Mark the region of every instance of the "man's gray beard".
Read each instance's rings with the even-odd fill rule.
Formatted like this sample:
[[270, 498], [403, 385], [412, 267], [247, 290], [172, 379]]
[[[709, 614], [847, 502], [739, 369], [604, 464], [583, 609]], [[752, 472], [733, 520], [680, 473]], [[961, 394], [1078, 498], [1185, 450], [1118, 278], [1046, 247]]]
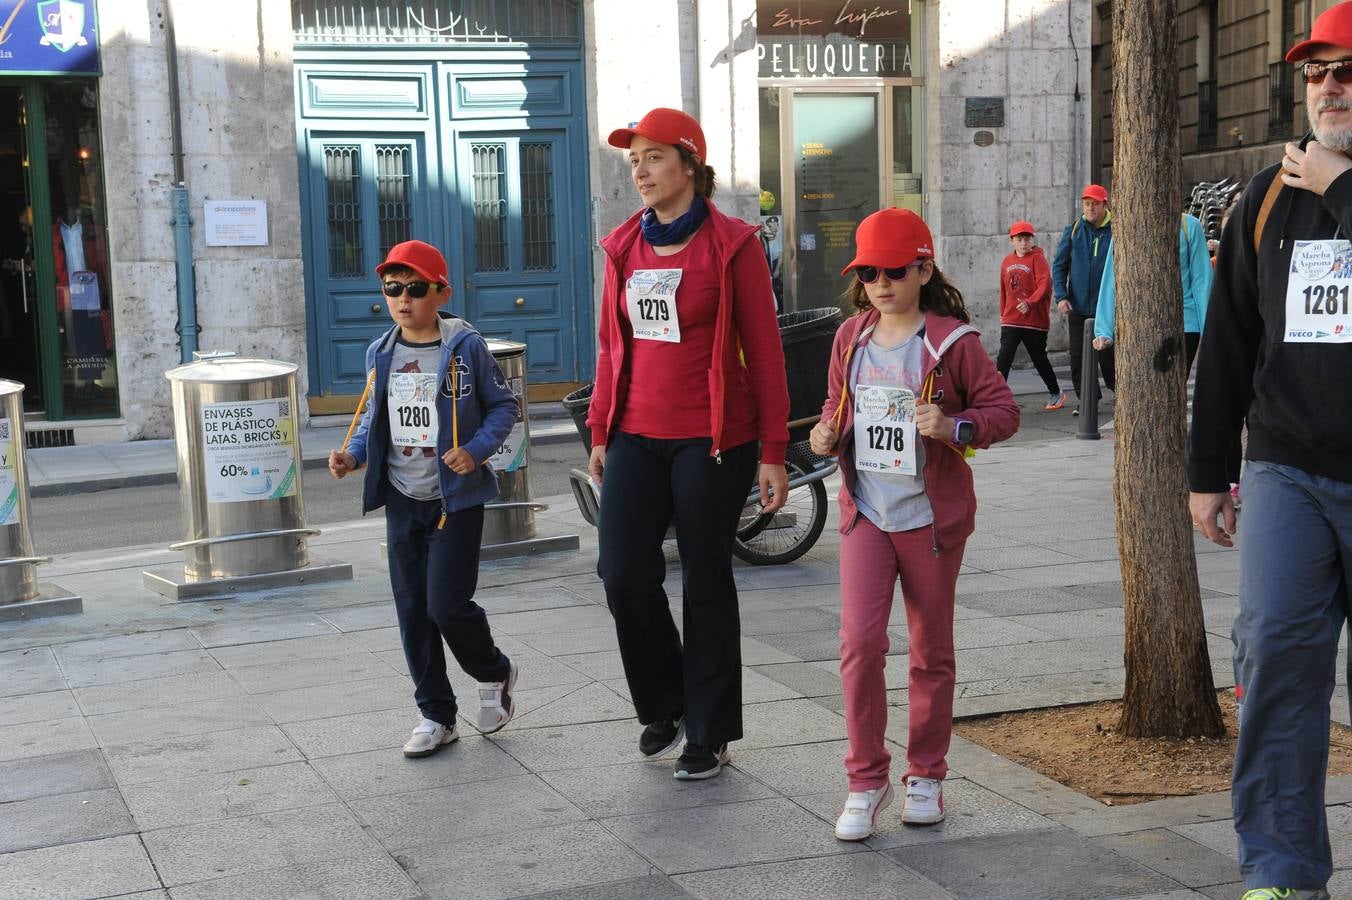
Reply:
[[1324, 128], [1317, 121], [1318, 111], [1310, 111], [1309, 116], [1310, 125], [1316, 140], [1322, 145], [1330, 149], [1340, 152], [1347, 152], [1352, 151], [1352, 126], [1340, 128]]

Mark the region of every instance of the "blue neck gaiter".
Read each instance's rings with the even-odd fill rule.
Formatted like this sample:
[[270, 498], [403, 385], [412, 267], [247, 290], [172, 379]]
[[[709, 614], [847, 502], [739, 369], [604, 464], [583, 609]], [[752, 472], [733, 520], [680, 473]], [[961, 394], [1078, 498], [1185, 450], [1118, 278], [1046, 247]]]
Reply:
[[703, 196], [696, 194], [690, 207], [686, 212], [669, 223], [663, 224], [658, 221], [653, 209], [647, 209], [641, 214], [640, 222], [644, 238], [653, 246], [664, 246], [679, 243], [688, 238], [702, 223], [708, 216], [708, 207]]

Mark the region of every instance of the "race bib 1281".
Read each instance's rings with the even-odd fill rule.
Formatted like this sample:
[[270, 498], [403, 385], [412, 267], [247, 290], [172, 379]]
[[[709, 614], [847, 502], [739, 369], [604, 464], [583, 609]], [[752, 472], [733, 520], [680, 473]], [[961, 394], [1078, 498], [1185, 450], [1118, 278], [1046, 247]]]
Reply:
[[1338, 343], [1352, 341], [1352, 242], [1345, 240], [1318, 240], [1314, 241], [1296, 241], [1292, 253], [1285, 304], [1285, 342]]

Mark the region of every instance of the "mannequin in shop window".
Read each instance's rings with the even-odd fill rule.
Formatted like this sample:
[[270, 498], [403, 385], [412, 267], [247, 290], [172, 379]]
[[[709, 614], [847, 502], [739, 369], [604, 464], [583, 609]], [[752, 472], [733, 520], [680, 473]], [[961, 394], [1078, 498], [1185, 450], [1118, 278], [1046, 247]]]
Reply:
[[91, 217], [72, 205], [68, 205], [53, 225], [53, 244], [57, 289], [57, 310], [65, 331], [64, 351], [67, 359], [73, 363], [76, 392], [97, 390], [96, 385], [84, 384], [101, 377], [108, 352], [108, 344], [101, 290], [104, 269], [101, 237]]

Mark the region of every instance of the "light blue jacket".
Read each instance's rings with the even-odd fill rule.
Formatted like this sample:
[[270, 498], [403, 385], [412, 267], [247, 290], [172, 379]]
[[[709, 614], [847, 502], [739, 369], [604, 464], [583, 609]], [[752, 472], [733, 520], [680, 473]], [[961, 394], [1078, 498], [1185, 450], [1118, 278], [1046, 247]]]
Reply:
[[[1180, 268], [1183, 294], [1184, 333], [1201, 333], [1205, 322], [1213, 274], [1205, 233], [1199, 219], [1184, 213], [1179, 232]], [[1115, 339], [1115, 301], [1114, 244], [1110, 243], [1098, 300], [1094, 331], [1095, 338]]]

